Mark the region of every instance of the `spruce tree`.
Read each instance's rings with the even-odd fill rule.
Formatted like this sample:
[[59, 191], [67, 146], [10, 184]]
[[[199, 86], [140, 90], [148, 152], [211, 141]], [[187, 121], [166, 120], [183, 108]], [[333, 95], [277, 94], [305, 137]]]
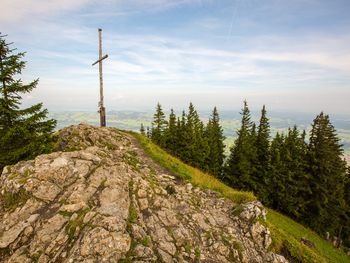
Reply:
[[199, 116], [192, 103], [190, 103], [188, 112], [187, 117], [187, 121], [185, 126], [184, 139], [186, 143], [185, 148], [183, 153], [184, 161], [195, 166], [204, 170], [207, 169], [206, 161], [209, 149], [208, 142], [205, 134], [203, 122], [199, 118]]
[[271, 143], [269, 154], [270, 158], [270, 171], [268, 185], [269, 193], [269, 197], [267, 201], [265, 199], [265, 204], [273, 208], [281, 211], [282, 206], [280, 201], [282, 196], [283, 198], [285, 191], [285, 185], [284, 178], [285, 180], [284, 174], [286, 169], [284, 165], [283, 157], [285, 153], [284, 147], [285, 145], [285, 140], [284, 135], [277, 132]]
[[143, 135], [145, 135], [145, 129], [143, 123], [141, 123], [140, 129], [140, 133]]
[[177, 119], [176, 138], [177, 142], [177, 146], [175, 150], [175, 154], [182, 160], [186, 162], [185, 157], [185, 151], [187, 143], [189, 143], [190, 142], [186, 141], [186, 133], [187, 135], [186, 128], [186, 115], [185, 111], [182, 111], [182, 115], [180, 120], [180, 118]]
[[30, 159], [40, 154], [50, 152], [53, 147], [53, 138], [52, 133], [57, 121], [51, 119], [47, 120], [48, 111], [42, 107], [42, 103], [36, 104], [28, 108], [22, 108], [21, 105], [22, 94], [31, 92], [39, 84], [37, 79], [28, 84], [24, 84], [20, 78], [16, 78], [16, 75], [21, 74], [26, 65], [22, 59], [26, 53], [14, 53], [15, 49], [11, 49], [10, 46], [0, 34], [0, 172], [5, 165], [16, 163], [23, 159]]
[[270, 128], [269, 121], [266, 115], [266, 114], [265, 104], [261, 112], [261, 116], [258, 128], [256, 145], [257, 151], [258, 168], [262, 171], [262, 175], [261, 178], [265, 178], [263, 177], [266, 176], [266, 172], [269, 164], [269, 146], [270, 132]]
[[249, 139], [251, 147], [250, 156], [251, 167], [250, 190], [256, 192], [254, 193], [258, 193], [258, 190], [260, 186], [260, 181], [259, 181], [255, 179], [255, 175], [257, 172], [257, 166], [258, 162], [257, 157], [257, 150], [256, 146], [257, 142], [257, 130], [256, 125], [253, 121], [252, 125], [250, 137], [250, 139]]
[[337, 236], [341, 226], [341, 218], [345, 216], [344, 197], [344, 185], [346, 178], [346, 164], [343, 158], [343, 149], [334, 127], [330, 122], [329, 116], [321, 112], [314, 120], [312, 126], [308, 150], [308, 157], [309, 171], [311, 178], [310, 182], [311, 192], [308, 199], [310, 200], [305, 211], [304, 219], [308, 225], [318, 232], [323, 233], [327, 231]]
[[269, 175], [269, 161], [270, 163], [269, 150], [270, 128], [269, 121], [266, 115], [266, 109], [264, 105], [261, 111], [261, 115], [257, 133], [256, 141], [255, 145], [256, 149], [256, 168], [253, 174], [253, 180], [255, 181], [256, 189], [254, 189], [260, 200], [267, 204], [268, 201], [268, 196], [271, 189], [268, 189], [269, 181], [268, 183]]
[[218, 112], [216, 107], [214, 107], [212, 114], [208, 122], [206, 129], [206, 136], [208, 141], [209, 149], [207, 162], [208, 170], [209, 172], [219, 178], [222, 178], [223, 167], [224, 157], [225, 159], [224, 152], [225, 147], [224, 143], [225, 137], [223, 134], [223, 130], [220, 124], [220, 120]]
[[188, 114], [186, 116], [186, 123], [184, 127], [184, 144], [185, 142], [184, 148], [182, 153], [182, 157], [185, 162], [193, 165], [197, 167], [199, 166], [195, 164], [196, 156], [196, 146], [195, 127], [199, 119], [198, 114], [195, 109], [192, 103], [190, 103], [189, 108]]
[[252, 190], [256, 188], [255, 183], [251, 177], [255, 169], [254, 164], [256, 160], [256, 149], [254, 146], [255, 138], [254, 133], [254, 126], [251, 120], [250, 112], [246, 101], [244, 101], [244, 106], [241, 113], [242, 117], [241, 126], [237, 133], [238, 136], [233, 146], [230, 150], [230, 155], [228, 159], [225, 176], [225, 180], [230, 184], [235, 187], [246, 190]]
[[348, 166], [347, 169], [347, 174], [345, 182], [345, 185], [344, 190], [345, 188], [344, 196], [346, 207], [346, 216], [343, 223], [344, 227], [342, 235], [342, 239], [344, 240], [344, 244], [346, 247], [350, 247], [350, 166]]
[[308, 203], [308, 197], [311, 192], [310, 182], [311, 178], [309, 172], [309, 165], [307, 160], [308, 152], [308, 146], [306, 142], [306, 132], [304, 129], [300, 136], [296, 126], [292, 129], [295, 137], [295, 144], [293, 144], [294, 148], [292, 164], [293, 164], [292, 168], [294, 172], [294, 196], [293, 200], [291, 202], [292, 205], [289, 206], [291, 216], [300, 221], [302, 216], [305, 212], [306, 207]]
[[169, 116], [168, 126], [166, 130], [165, 131], [165, 148], [169, 150], [172, 154], [175, 154], [177, 147], [177, 127], [176, 116], [173, 109], [171, 109], [171, 112]]
[[167, 122], [165, 119], [165, 115], [160, 104], [161, 103], [157, 103], [156, 109], [156, 113], [154, 114], [153, 119], [151, 133], [151, 137], [152, 141], [159, 145], [159, 146], [164, 147], [165, 145], [165, 141], [164, 132], [167, 127]]
[[196, 153], [196, 157], [195, 164], [197, 166], [204, 171], [208, 171], [208, 164], [207, 159], [208, 161], [209, 148], [208, 139], [205, 132], [205, 127], [202, 121], [199, 121], [198, 126], [196, 126], [195, 135], [196, 141], [195, 149]]
[[289, 128], [286, 136], [277, 133], [271, 144], [270, 151], [270, 156], [271, 156], [268, 188], [270, 193], [268, 202], [267, 204], [275, 209], [280, 211], [300, 221], [304, 213], [310, 192], [310, 177], [307, 171], [307, 145], [305, 141], [305, 130], [301, 134], [295, 125], [293, 128]]

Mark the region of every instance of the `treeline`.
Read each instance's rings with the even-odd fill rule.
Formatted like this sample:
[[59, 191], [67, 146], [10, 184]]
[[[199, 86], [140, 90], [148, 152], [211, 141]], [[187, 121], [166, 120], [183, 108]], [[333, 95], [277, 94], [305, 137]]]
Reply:
[[190, 103], [187, 114], [184, 110], [181, 117], [177, 117], [172, 108], [168, 120], [167, 120], [159, 102], [156, 108], [156, 112], [154, 115], [151, 129], [147, 128], [147, 133], [141, 124], [141, 133], [146, 134], [154, 142], [182, 160], [187, 163], [210, 173], [218, 177], [222, 177], [224, 160], [224, 139], [222, 127], [220, 125], [218, 110], [214, 108], [208, 123], [206, 125], [200, 120], [199, 116], [192, 103]]
[[331, 123], [329, 117], [322, 112], [314, 119], [308, 139], [305, 130], [301, 131], [295, 126], [284, 133], [278, 133], [271, 139], [270, 125], [265, 106], [262, 109], [259, 124], [254, 124], [246, 101], [241, 112], [242, 118], [235, 142], [231, 148], [229, 156], [225, 157], [224, 152], [225, 148], [223, 130], [221, 126], [218, 111], [214, 108], [209, 120], [206, 124], [201, 121], [197, 112], [191, 102], [187, 113], [183, 111], [181, 117], [177, 117], [172, 109], [168, 119], [158, 102], [151, 127], [146, 129], [141, 124], [141, 133], [145, 134], [154, 142], [185, 162], [212, 174], [232, 187], [248, 191], [253, 191], [264, 204], [288, 215], [294, 219], [310, 227], [324, 236], [326, 232], [343, 240], [346, 246], [350, 247], [350, 169], [343, 158], [343, 149], [334, 127]]

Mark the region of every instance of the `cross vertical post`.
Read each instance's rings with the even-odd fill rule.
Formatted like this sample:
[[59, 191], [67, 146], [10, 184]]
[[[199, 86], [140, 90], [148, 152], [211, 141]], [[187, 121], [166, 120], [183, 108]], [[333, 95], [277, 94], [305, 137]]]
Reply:
[[106, 116], [104, 104], [103, 87], [103, 83], [102, 64], [102, 60], [106, 59], [108, 56], [109, 55], [102, 56], [102, 29], [98, 29], [99, 37], [99, 59], [95, 62], [92, 65], [92, 66], [98, 63], [99, 63], [99, 72], [100, 92], [100, 100], [99, 105], [100, 121], [100, 125], [101, 127], [105, 127], [106, 125]]

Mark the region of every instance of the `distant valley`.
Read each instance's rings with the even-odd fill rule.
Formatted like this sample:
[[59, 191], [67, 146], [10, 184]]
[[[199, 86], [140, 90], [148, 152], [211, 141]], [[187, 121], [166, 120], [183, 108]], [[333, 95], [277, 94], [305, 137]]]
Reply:
[[[138, 131], [140, 127], [141, 123], [143, 123], [145, 127], [151, 127], [153, 115], [153, 111], [109, 111], [107, 114], [107, 126], [116, 127], [120, 129]], [[283, 132], [296, 124], [299, 129], [305, 129], [309, 131], [311, 123], [315, 116], [313, 114], [297, 113], [273, 112], [268, 114], [270, 122], [272, 137], [277, 132]], [[60, 112], [51, 112], [50, 117], [57, 120], [57, 129], [60, 129], [69, 125], [85, 122], [95, 125], [99, 125], [99, 115], [97, 112], [83, 111], [64, 111]], [[240, 125], [240, 117], [239, 110], [235, 111], [224, 111], [220, 112], [221, 123], [226, 137], [226, 149], [227, 153], [236, 136], [236, 132]], [[342, 144], [344, 145], [345, 157], [350, 164], [350, 115], [337, 115], [335, 116], [330, 116], [332, 123], [336, 129]], [[198, 111], [204, 122], [206, 122], [210, 115], [210, 111]], [[257, 123], [259, 119], [260, 112], [256, 112], [252, 111], [252, 119]], [[181, 112], [176, 112], [177, 116], [181, 116]]]

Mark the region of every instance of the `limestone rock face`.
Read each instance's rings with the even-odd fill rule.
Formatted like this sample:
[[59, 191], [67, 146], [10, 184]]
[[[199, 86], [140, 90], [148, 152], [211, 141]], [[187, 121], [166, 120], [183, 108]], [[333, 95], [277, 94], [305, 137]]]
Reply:
[[51, 154], [38, 156], [35, 160], [20, 162], [13, 166], [5, 167], [0, 178], [0, 262], [172, 262], [287, 262], [283, 257], [269, 251], [271, 240], [269, 229], [263, 224], [266, 211], [259, 202], [254, 202], [238, 205], [212, 191], [199, 189], [174, 177], [149, 159], [140, 148], [132, 136], [110, 128], [98, 128], [85, 124], [67, 127], [59, 132], [59, 151]]

